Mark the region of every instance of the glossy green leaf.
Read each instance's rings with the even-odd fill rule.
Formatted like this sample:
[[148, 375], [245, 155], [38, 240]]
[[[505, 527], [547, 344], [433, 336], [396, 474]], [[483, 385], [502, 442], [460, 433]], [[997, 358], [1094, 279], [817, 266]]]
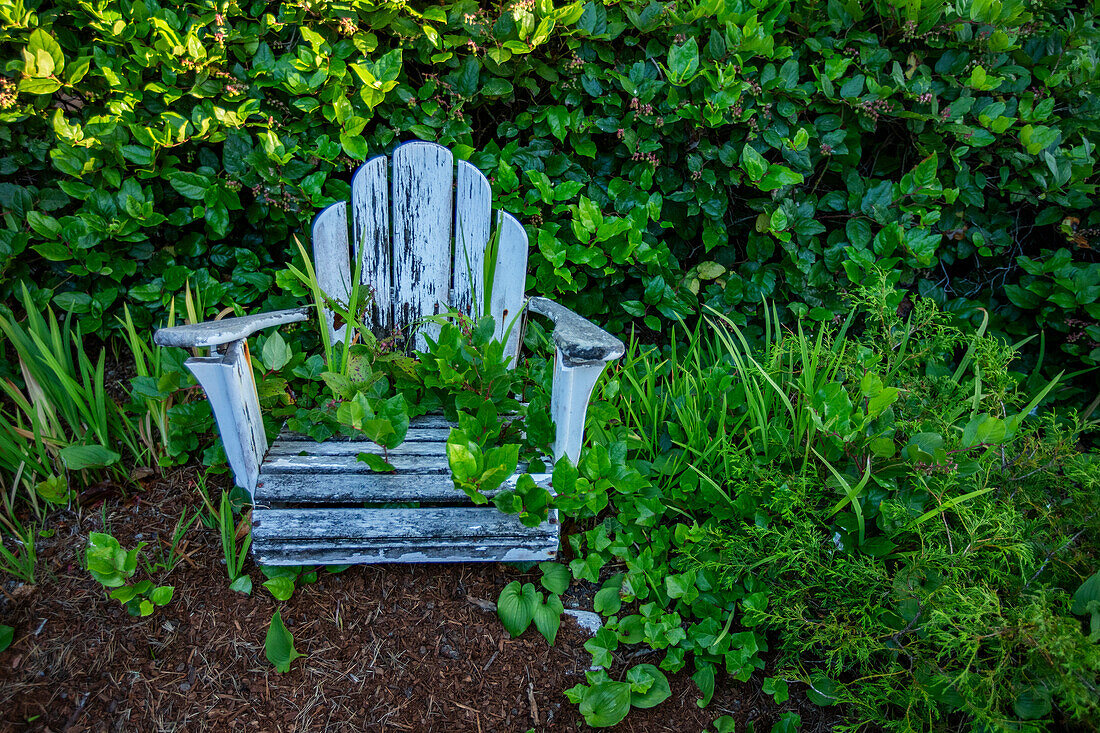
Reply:
[[551, 593], [547, 596], [545, 603], [540, 603], [536, 606], [533, 619], [536, 628], [545, 639], [549, 645], [553, 646], [561, 623], [561, 616], [564, 610], [563, 605], [558, 595]]
[[588, 725], [595, 728], [608, 727], [615, 725], [624, 719], [629, 711], [631, 703], [631, 687], [627, 682], [606, 681], [591, 686], [584, 694], [579, 706], [580, 711]]
[[266, 588], [276, 600], [285, 601], [290, 599], [295, 589], [295, 583], [292, 578], [284, 577], [275, 577], [267, 580], [262, 584]]
[[541, 584], [548, 591], [553, 594], [560, 595], [566, 592], [571, 579], [571, 576], [567, 567], [560, 563], [552, 561], [546, 561], [539, 564], [540, 570], [542, 571]]
[[272, 618], [265, 640], [265, 654], [267, 659], [275, 668], [276, 672], [283, 673], [289, 672], [292, 662], [303, 655], [294, 648], [293, 636], [287, 629], [282, 620], [280, 611], [276, 610]]
[[501, 592], [497, 602], [497, 609], [498, 615], [504, 627], [512, 637], [518, 636], [526, 630], [534, 618], [537, 609], [541, 604], [538, 592], [533, 584], [529, 583], [522, 584], [518, 581], [511, 581]]

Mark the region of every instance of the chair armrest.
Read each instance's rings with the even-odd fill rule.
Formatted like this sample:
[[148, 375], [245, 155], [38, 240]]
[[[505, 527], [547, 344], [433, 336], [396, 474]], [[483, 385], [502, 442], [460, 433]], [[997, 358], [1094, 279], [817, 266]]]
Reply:
[[560, 351], [565, 365], [571, 367], [610, 361], [620, 357], [626, 352], [623, 342], [569, 309], [548, 299], [540, 297], [534, 297], [528, 300], [527, 306], [529, 310], [549, 318], [554, 324], [553, 337], [555, 344]]
[[214, 347], [247, 338], [255, 332], [269, 327], [303, 321], [309, 317], [310, 307], [301, 308], [282, 310], [259, 314], [228, 318], [200, 323], [161, 328], [154, 333], [153, 340], [157, 345], [189, 348], [200, 347]]

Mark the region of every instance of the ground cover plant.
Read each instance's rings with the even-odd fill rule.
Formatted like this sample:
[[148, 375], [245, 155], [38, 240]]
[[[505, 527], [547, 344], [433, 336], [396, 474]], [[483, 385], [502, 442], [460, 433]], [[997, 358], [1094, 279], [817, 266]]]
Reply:
[[[606, 387], [607, 451], [592, 447], [577, 470], [555, 482], [562, 506], [586, 523], [570, 538], [577, 555], [571, 564], [575, 577], [604, 582], [594, 604], [608, 623], [587, 646], [599, 667], [624, 643], [664, 651], [660, 669], [677, 672], [689, 664], [705, 705], [724, 676], [747, 681], [763, 667], [762, 654], [773, 645], [779, 661], [772, 680], [801, 680], [818, 705], [844, 705], [850, 730], [871, 725], [891, 730], [1039, 729], [1096, 725], [1100, 652], [1087, 623], [1086, 598], [1094, 598], [1099, 532], [1095, 493], [1100, 477], [1096, 454], [1080, 451], [1080, 431], [1095, 429], [1071, 413], [1032, 414], [1052, 386], [1012, 371], [1015, 347], [977, 332], [956, 329], [931, 301], [917, 300], [907, 318], [897, 315], [903, 296], [880, 274], [877, 286], [859, 290], [852, 313], [841, 324], [783, 329], [769, 317], [761, 348], [750, 347], [741, 330], [722, 316], [702, 317], [683, 346], [664, 353], [634, 344], [620, 372]], [[609, 680], [597, 671], [572, 699], [608, 694]], [[615, 715], [626, 714], [629, 691], [623, 687]]]

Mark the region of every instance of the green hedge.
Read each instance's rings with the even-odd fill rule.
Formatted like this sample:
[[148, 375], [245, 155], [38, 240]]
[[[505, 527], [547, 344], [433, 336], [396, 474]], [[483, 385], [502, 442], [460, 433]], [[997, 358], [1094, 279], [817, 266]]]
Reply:
[[537, 247], [530, 264], [528, 291], [550, 294], [617, 329], [632, 321], [657, 331], [703, 302], [742, 317], [765, 297], [821, 321], [844, 311], [846, 289], [863, 282], [871, 262], [895, 270], [899, 282], [977, 324], [980, 306], [992, 310], [991, 330], [1017, 337], [1047, 331], [1046, 351], [1071, 365], [1100, 363], [1100, 284], [1094, 166], [1100, 132], [1096, 49], [1100, 44], [1094, 13], [1066, 0], [960, 0], [956, 3], [816, 0], [552, 4], [553, 0], [525, 0], [483, 8], [471, 2], [426, 6], [395, 2], [181, 3], [0, 0], [6, 79], [0, 92], [0, 175], [2, 298], [22, 279], [80, 315], [86, 332], [116, 328], [111, 314], [127, 301], [141, 324], [163, 319], [168, 299], [190, 281], [208, 311], [234, 304], [250, 310], [297, 301], [301, 293], [279, 272], [316, 209], [348, 195], [349, 174], [359, 162], [413, 137], [440, 141], [490, 174], [498, 202], [521, 217]]

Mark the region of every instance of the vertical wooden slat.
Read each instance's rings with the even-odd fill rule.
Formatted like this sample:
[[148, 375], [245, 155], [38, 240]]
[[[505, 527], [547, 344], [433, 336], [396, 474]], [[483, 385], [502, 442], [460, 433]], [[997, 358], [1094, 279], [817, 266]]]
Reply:
[[378, 334], [389, 328], [392, 322], [392, 257], [390, 239], [390, 209], [388, 179], [388, 159], [383, 155], [368, 161], [358, 168], [352, 179], [352, 237], [355, 257], [361, 258], [362, 264], [360, 282], [373, 296], [374, 303], [370, 313], [370, 324]]
[[[329, 297], [346, 304], [349, 298], [351, 277], [347, 214], [347, 202], [337, 202], [325, 208], [315, 217], [312, 228], [313, 259], [319, 286]], [[337, 329], [333, 327], [333, 314], [327, 307], [324, 311], [325, 326], [328, 330], [334, 342], [344, 340], [347, 328], [346, 323]]]
[[[393, 153], [393, 190], [394, 326], [406, 330], [423, 317], [440, 312], [440, 303], [448, 302], [451, 276], [451, 233], [453, 201], [453, 157], [448, 149], [433, 143], [416, 141], [401, 145]], [[439, 330], [428, 325], [419, 329], [414, 343], [416, 348], [425, 350], [424, 332], [435, 334]]]
[[505, 342], [505, 356], [512, 356], [512, 367], [517, 362], [522, 332], [525, 282], [529, 243], [524, 227], [510, 214], [501, 211], [498, 221], [500, 234], [494, 278], [491, 291], [490, 312], [496, 323], [496, 338]]
[[453, 285], [450, 304], [464, 314], [476, 319], [485, 313], [484, 265], [487, 246], [489, 242], [491, 215], [491, 188], [485, 176], [473, 165], [466, 161], [458, 161], [457, 168], [455, 218]]

